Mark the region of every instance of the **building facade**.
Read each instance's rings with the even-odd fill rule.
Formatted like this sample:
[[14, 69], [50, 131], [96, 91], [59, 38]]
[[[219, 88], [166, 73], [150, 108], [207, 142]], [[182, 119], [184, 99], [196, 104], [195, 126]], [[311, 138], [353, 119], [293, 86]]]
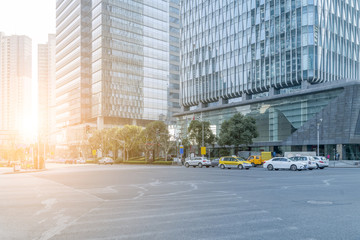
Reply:
[[[179, 45], [179, 22], [173, 19], [175, 14], [179, 20], [179, 7], [174, 2], [160, 0], [154, 1], [107, 1], [93, 1], [92, 8], [92, 81], [91, 87], [92, 93], [92, 104], [91, 117], [98, 119], [98, 126], [121, 124], [132, 124], [145, 125], [148, 121], [168, 119], [171, 117], [171, 113], [178, 112], [180, 106], [176, 104], [176, 87], [172, 86], [179, 83], [179, 52], [177, 52]], [[169, 23], [169, 19], [174, 22]]]
[[180, 52], [179, 48], [180, 6], [178, 0], [134, 1], [122, 0], [118, 1], [108, 0], [98, 0], [94, 1], [84, 0], [57, 0], [56, 67], [56, 121], [58, 130], [58, 138], [65, 144], [80, 142], [86, 125], [99, 129], [130, 124], [145, 126], [149, 121], [162, 120], [171, 123], [175, 122], [172, 115], [180, 111], [179, 99], [180, 83]]
[[[324, 119], [317, 116], [335, 100], [343, 94], [337, 90], [320, 93], [325, 83], [342, 82], [359, 79], [360, 61], [360, 13], [358, 1], [315, 0], [311, 1], [289, 0], [252, 1], [248, 0], [202, 1], [193, 1], [183, 0], [181, 6], [182, 27], [181, 46], [181, 103], [183, 110], [178, 117], [182, 132], [186, 132], [186, 122], [194, 116], [201, 115], [212, 123], [218, 132], [223, 121], [230, 118], [236, 112], [253, 115], [257, 121], [259, 136], [254, 142], [253, 148], [282, 152], [293, 149], [310, 150], [317, 142], [312, 137], [308, 140], [304, 137], [295, 141], [295, 137], [308, 123]], [[330, 154], [335, 150], [342, 153], [338, 146], [355, 141], [344, 137], [339, 140], [320, 139], [322, 146], [322, 154]], [[333, 121], [328, 127], [336, 130], [337, 123]], [[316, 87], [318, 93], [313, 95], [307, 92]], [[335, 114], [340, 114], [340, 110]]]
[[56, 48], [55, 35], [53, 34], [49, 34], [47, 44], [38, 44], [38, 132], [38, 136], [45, 141], [51, 145], [55, 144], [55, 139], [51, 139], [52, 133], [55, 133], [56, 129], [55, 112], [56, 97], [55, 92], [56, 81], [55, 72], [56, 72], [55, 67], [55, 46]]
[[26, 36], [17, 36], [19, 35], [6, 36], [2, 33], [0, 33], [0, 130], [13, 131], [17, 131], [21, 136], [26, 131], [30, 121], [32, 113], [31, 82], [32, 76], [32, 42], [30, 38]]

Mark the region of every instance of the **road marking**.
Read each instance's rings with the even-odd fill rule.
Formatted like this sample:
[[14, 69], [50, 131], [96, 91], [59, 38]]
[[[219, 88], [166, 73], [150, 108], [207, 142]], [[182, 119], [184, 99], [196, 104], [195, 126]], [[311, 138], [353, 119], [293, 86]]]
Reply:
[[35, 215], [39, 215], [46, 212], [50, 211], [53, 206], [53, 205], [57, 203], [57, 199], [53, 198], [48, 199], [44, 200], [40, 203], [44, 205], [44, 209], [42, 209], [36, 212]]
[[317, 205], [331, 205], [334, 203], [330, 201], [322, 201], [314, 200], [310, 200], [308, 201], [307, 202], [307, 203]]
[[328, 180], [323, 180], [323, 183], [328, 186], [330, 186], [330, 183], [329, 182], [335, 179], [326, 179]]

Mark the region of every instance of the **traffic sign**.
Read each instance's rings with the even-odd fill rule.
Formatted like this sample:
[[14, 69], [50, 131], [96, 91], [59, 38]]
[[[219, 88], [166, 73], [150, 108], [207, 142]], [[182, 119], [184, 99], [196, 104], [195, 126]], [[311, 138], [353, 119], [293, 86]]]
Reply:
[[180, 154], [184, 154], [184, 149], [183, 145], [180, 145]]
[[201, 147], [201, 155], [206, 155], [206, 147]]

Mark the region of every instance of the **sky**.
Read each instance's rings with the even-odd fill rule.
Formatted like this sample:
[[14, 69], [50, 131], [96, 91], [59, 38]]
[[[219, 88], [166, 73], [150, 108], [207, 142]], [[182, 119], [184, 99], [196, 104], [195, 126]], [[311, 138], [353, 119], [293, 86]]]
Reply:
[[50, 33], [55, 33], [55, 0], [0, 0], [0, 31], [5, 33], [7, 35], [26, 35], [33, 39], [33, 44], [44, 43], [47, 41], [47, 35]]
[[[34, 113], [36, 113], [37, 109], [37, 45], [42, 44], [47, 42], [49, 32], [50, 33], [55, 34], [55, 21], [56, 13], [55, 15], [56, 0], [0, 0], [0, 32], [3, 32], [6, 36], [15, 35], [26, 35], [32, 39], [32, 87]], [[37, 114], [34, 114], [33, 119], [35, 125]]]

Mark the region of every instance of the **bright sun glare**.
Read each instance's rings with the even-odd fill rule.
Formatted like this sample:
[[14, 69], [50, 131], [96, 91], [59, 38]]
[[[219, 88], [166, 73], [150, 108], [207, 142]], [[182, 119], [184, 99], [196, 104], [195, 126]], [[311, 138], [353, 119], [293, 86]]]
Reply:
[[31, 1], [27, 0], [20, 0], [4, 1], [6, 0], [0, 2], [0, 32], [3, 32], [6, 36], [15, 35], [26, 35], [32, 39], [32, 110], [31, 115], [26, 117], [23, 121], [23, 129], [19, 129], [26, 139], [35, 140], [37, 133], [38, 124], [37, 123], [37, 101], [37, 48], [38, 44], [47, 42], [48, 34], [55, 34], [55, 8], [56, 0], [35, 0]]

